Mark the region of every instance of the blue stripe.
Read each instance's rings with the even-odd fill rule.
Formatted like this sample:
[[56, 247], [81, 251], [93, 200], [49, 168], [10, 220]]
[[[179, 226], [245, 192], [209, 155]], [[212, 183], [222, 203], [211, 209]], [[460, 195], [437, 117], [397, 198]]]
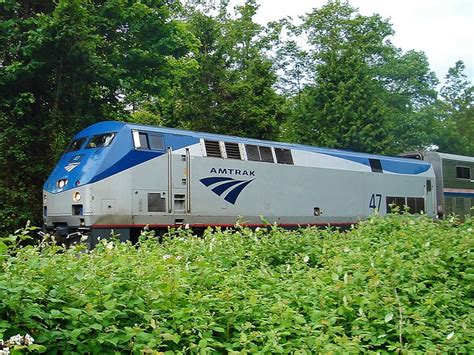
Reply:
[[121, 159], [101, 172], [95, 175], [90, 181], [91, 183], [99, 181], [115, 174], [152, 159], [160, 156], [164, 154], [163, 152], [147, 151], [141, 151], [131, 150]]
[[382, 170], [387, 171], [394, 173], [415, 175], [424, 173], [430, 169], [431, 165], [428, 163], [421, 164], [415, 161], [404, 161], [388, 160], [381, 158]]
[[474, 192], [470, 193], [462, 192], [444, 192], [444, 196], [453, 197], [461, 197], [474, 198]]
[[369, 159], [377, 159], [381, 161], [382, 171], [400, 174], [415, 175], [423, 173], [429, 170], [432, 165], [428, 163], [414, 160], [397, 158], [393, 158], [381, 156], [372, 155], [346, 153], [342, 151], [328, 152], [323, 150], [318, 152], [319, 153], [355, 162], [370, 167]]

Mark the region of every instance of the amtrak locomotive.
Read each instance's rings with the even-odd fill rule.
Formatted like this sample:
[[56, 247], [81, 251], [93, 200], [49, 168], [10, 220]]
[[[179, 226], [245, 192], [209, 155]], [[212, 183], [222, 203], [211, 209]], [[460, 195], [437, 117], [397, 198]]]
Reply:
[[146, 226], [163, 231], [170, 226], [188, 225], [194, 228], [204, 228], [208, 226], [232, 226], [237, 222], [243, 225], [256, 226], [263, 225], [265, 221], [283, 226], [330, 225], [334, 226], [349, 225], [369, 216], [376, 211], [382, 215], [388, 213], [393, 205], [408, 206], [411, 212], [436, 216], [437, 212], [435, 171], [432, 164], [422, 160], [380, 156], [291, 144], [273, 142], [111, 121], [91, 125], [76, 135], [44, 185], [44, 221], [46, 230], [56, 232], [69, 241], [81, 235], [87, 235], [91, 248], [96, 244], [98, 236], [109, 236], [112, 229], [123, 240], [135, 241], [140, 230]]

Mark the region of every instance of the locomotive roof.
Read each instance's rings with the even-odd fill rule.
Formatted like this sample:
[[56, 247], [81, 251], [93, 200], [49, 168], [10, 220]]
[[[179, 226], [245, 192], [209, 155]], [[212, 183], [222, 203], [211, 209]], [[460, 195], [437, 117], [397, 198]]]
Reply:
[[168, 134], [190, 136], [196, 138], [256, 145], [265, 145], [274, 147], [314, 152], [330, 155], [337, 157], [348, 158], [354, 161], [370, 159], [381, 159], [388, 161], [413, 164], [418, 165], [431, 165], [424, 161], [417, 160], [400, 157], [386, 156], [336, 149], [316, 147], [307, 145], [272, 141], [262, 140], [251, 138], [245, 138], [234, 136], [202, 132], [173, 128], [115, 121], [104, 121], [91, 125], [80, 132], [74, 137], [76, 138], [120, 130], [126, 128], [133, 130], [143, 130], [153, 132], [158, 132]]
[[[414, 160], [400, 157], [386, 156], [339, 149], [325, 148], [299, 144], [273, 141], [250, 138], [244, 138], [236, 136], [226, 135], [179, 129], [156, 126], [145, 125], [129, 123], [124, 123], [132, 129], [142, 129], [173, 134], [190, 135], [198, 138], [247, 144], [264, 145], [280, 148], [293, 149], [307, 151], [316, 152], [338, 156], [342, 155], [346, 157], [354, 157], [369, 158], [389, 160], [414, 163]], [[423, 165], [429, 163], [422, 161], [417, 162]]]

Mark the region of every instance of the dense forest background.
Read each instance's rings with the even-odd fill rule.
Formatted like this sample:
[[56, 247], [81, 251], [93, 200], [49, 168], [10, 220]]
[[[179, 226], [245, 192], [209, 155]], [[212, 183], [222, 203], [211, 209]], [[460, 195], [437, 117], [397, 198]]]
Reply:
[[254, 0], [232, 9], [227, 1], [127, 0], [2, 0], [0, 4], [0, 216], [0, 230], [12, 230], [29, 219], [41, 224], [41, 192], [42, 184], [73, 135], [90, 124], [105, 120], [120, 120], [275, 140], [280, 140], [374, 153], [390, 154], [436, 147], [443, 152], [474, 155], [474, 89], [464, 73], [463, 61], [455, 62], [441, 83], [432, 71], [425, 54], [415, 50], [404, 52], [389, 41], [394, 31], [389, 21], [377, 15], [364, 16], [348, 3], [334, 0], [297, 20], [285, 19], [262, 26], [253, 20], [258, 7]]

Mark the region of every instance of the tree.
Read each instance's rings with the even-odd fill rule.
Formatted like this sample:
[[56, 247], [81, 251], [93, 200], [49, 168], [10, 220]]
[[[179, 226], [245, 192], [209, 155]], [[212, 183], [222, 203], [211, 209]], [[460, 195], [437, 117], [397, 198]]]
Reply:
[[306, 67], [310, 70], [312, 78], [297, 95], [291, 99], [291, 116], [285, 131], [290, 135], [285, 138], [310, 144], [375, 153], [395, 153], [429, 144], [429, 135], [425, 133], [427, 129], [413, 129], [426, 127], [430, 119], [424, 110], [435, 101], [435, 93], [436, 78], [430, 70], [425, 55], [414, 50], [404, 54], [387, 40], [394, 33], [390, 23], [378, 15], [362, 16], [350, 4], [332, 1], [306, 16], [298, 31], [304, 33], [308, 39], [311, 64]]
[[446, 77], [444, 86], [440, 89], [440, 96], [439, 109], [440, 113], [438, 134], [434, 142], [438, 147], [441, 152], [467, 155], [474, 156], [474, 86], [467, 81], [467, 76], [464, 74], [465, 66], [462, 61], [457, 61], [454, 67], [450, 68]]
[[188, 68], [187, 74], [181, 76], [173, 92], [173, 100], [168, 102], [157, 102], [156, 106], [168, 125], [203, 131], [268, 139], [277, 138], [279, 125], [282, 120], [282, 100], [273, 87], [277, 79], [271, 62], [265, 54], [271, 43], [271, 35], [264, 33], [264, 29], [252, 20], [257, 8], [255, 1], [249, 0], [242, 6], [237, 6], [235, 15], [231, 16], [227, 10], [227, 2], [223, 1], [216, 7], [210, 2], [199, 3], [201, 7], [189, 5], [184, 15], [192, 32], [199, 41], [199, 47], [194, 56], [197, 66]]
[[82, 1], [78, 0], [35, 1], [6, 0], [0, 3], [0, 121], [3, 130], [0, 142], [0, 229], [19, 225], [29, 218], [38, 222], [41, 211], [41, 185], [70, 137], [80, 129], [96, 121], [127, 117], [126, 108], [151, 95], [163, 96], [170, 87], [176, 62], [185, 61], [195, 41], [182, 22], [172, 19], [177, 3], [164, 0], [151, 0], [147, 2], [103, 0]]

